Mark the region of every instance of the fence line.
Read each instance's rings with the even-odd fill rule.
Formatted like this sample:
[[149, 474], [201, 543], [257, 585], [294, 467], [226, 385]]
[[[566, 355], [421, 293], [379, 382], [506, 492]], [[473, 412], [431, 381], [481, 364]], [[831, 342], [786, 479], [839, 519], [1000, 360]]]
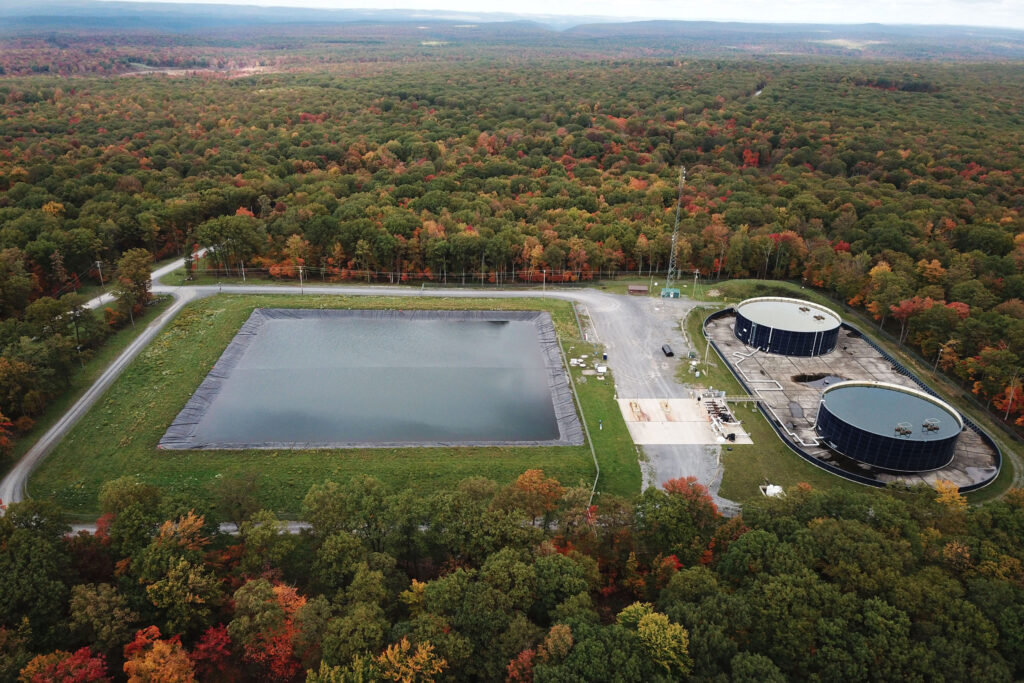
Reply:
[[[449, 285], [488, 285], [503, 286], [509, 284], [541, 284], [562, 285], [613, 279], [638, 279], [662, 277], [665, 273], [657, 271], [641, 274], [636, 271], [622, 270], [578, 271], [572, 270], [536, 269], [530, 270], [526, 269], [452, 272], [443, 273], [419, 271], [401, 271], [341, 268], [303, 265], [302, 270], [309, 277], [338, 278], [344, 272], [343, 280], [355, 280], [368, 278], [379, 281], [400, 282], [404, 276], [407, 280], [444, 282]], [[296, 267], [287, 272], [283, 269], [277, 274], [272, 274], [272, 269], [245, 266], [244, 275], [269, 275], [278, 279], [298, 281], [299, 277]], [[236, 278], [242, 278], [242, 270], [237, 268], [198, 268], [192, 267], [190, 273]], [[495, 282], [489, 281], [489, 276], [499, 275]]]

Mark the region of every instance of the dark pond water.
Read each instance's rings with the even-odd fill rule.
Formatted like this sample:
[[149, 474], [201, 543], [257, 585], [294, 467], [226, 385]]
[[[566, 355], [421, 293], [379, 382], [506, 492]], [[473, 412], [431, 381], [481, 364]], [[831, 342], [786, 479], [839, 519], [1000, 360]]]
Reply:
[[916, 440], [943, 440], [961, 432], [961, 425], [959, 419], [942, 406], [916, 395], [895, 390], [882, 386], [851, 386], [833, 390], [825, 394], [825, 405], [833, 414], [859, 429], [884, 436], [894, 437], [897, 433], [895, 428], [900, 424], [909, 430], [901, 435]]
[[547, 440], [560, 438], [536, 326], [529, 322], [333, 319], [266, 320], [201, 419], [192, 440], [196, 444], [287, 444], [455, 443]]
[[844, 378], [836, 375], [819, 373], [813, 374], [805, 374], [793, 376], [792, 379], [795, 382], [801, 383], [809, 387], [818, 388], [824, 388], [839, 382], [844, 381]]

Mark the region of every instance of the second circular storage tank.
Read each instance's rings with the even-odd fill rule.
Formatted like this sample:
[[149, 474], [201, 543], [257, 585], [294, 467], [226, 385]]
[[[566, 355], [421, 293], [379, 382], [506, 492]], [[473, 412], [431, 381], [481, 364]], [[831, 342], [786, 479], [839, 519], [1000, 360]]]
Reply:
[[782, 297], [759, 297], [745, 300], [735, 307], [735, 336], [749, 346], [771, 353], [795, 356], [816, 356], [830, 353], [837, 344], [841, 321], [838, 315], [826, 307], [806, 301]]
[[887, 470], [906, 472], [930, 471], [944, 467], [952, 460], [957, 440], [964, 426], [963, 419], [955, 409], [943, 401], [918, 390], [890, 383], [857, 381], [836, 383], [822, 392], [815, 428], [825, 445], [855, 460]]

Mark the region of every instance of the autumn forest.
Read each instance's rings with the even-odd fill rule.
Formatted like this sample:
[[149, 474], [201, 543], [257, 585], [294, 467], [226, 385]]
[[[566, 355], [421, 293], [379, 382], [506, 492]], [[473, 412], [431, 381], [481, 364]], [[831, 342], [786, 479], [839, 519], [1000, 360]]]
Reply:
[[[709, 285], [735, 277], [800, 283], [867, 318], [971, 395], [1009, 430], [1024, 431], [1024, 69], [1006, 58], [910, 59], [903, 53], [862, 60], [856, 50], [823, 46], [789, 57], [749, 49], [733, 54], [582, 33], [562, 43], [510, 24], [498, 45], [446, 26], [436, 33], [368, 25], [357, 29], [234, 33], [225, 37], [39, 32], [0, 38], [0, 461], [67, 390], [80, 365], [146, 309], [149, 264], [183, 256], [191, 279], [360, 282], [449, 286], [581, 286], [617, 278], [656, 278], [667, 269], [677, 201], [681, 202], [677, 263]], [[829, 493], [803, 486], [727, 520], [696, 481], [678, 480], [629, 500], [606, 496], [592, 507], [585, 492], [533, 469], [508, 486], [478, 478], [424, 500], [369, 480], [316, 485], [304, 500], [305, 530], [295, 535], [247, 494], [245, 481], [227, 481], [210, 502], [182, 501], [128, 477], [104, 487], [98, 533], [69, 536], [58, 509], [43, 500], [12, 504], [0, 522], [0, 680], [167, 680], [394, 681], [467, 680], [1011, 680], [1023, 677], [1024, 499], [1019, 492], [973, 510], [955, 491]], [[96, 313], [82, 307], [103, 280], [122, 296]], [[238, 536], [219, 532], [224, 520], [239, 524]]]

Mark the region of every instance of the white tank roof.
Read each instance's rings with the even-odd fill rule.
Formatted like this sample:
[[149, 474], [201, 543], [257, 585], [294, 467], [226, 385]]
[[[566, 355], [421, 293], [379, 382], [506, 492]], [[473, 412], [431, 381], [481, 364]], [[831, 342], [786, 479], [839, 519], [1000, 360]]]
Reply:
[[807, 301], [782, 297], [759, 297], [745, 300], [736, 306], [736, 312], [760, 326], [797, 332], [820, 332], [837, 328], [841, 323], [840, 317], [829, 308]]

